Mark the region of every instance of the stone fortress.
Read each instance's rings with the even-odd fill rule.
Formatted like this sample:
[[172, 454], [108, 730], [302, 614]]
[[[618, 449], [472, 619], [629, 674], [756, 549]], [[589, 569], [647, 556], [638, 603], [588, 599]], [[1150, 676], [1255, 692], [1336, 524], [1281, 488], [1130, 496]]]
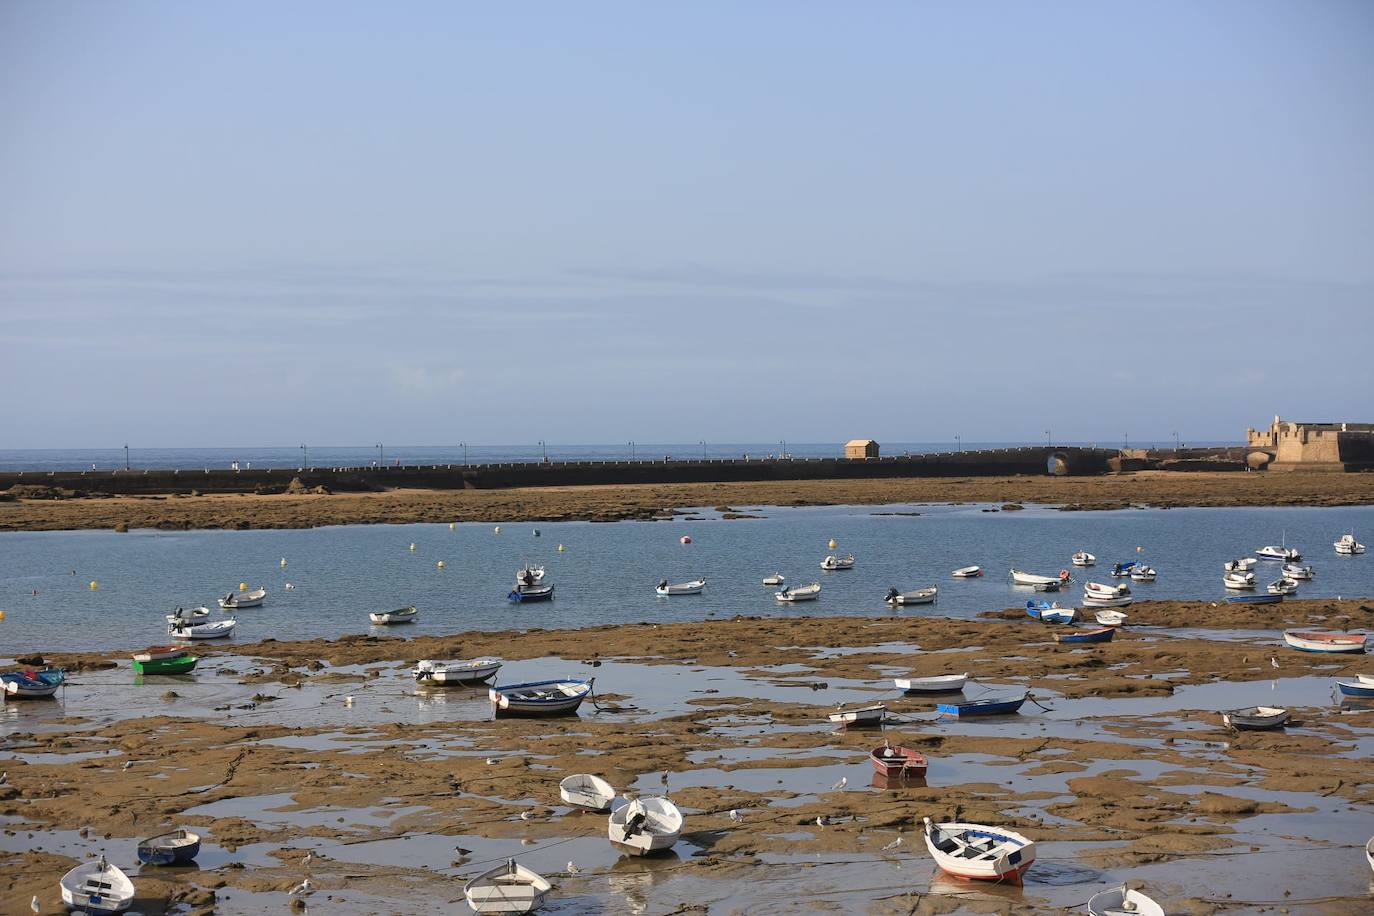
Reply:
[[1322, 470], [1345, 471], [1374, 470], [1374, 424], [1363, 423], [1304, 422], [1281, 419], [1277, 414], [1269, 428], [1263, 430], [1247, 429], [1247, 461], [1251, 467], [1262, 467], [1272, 471], [1297, 470]]

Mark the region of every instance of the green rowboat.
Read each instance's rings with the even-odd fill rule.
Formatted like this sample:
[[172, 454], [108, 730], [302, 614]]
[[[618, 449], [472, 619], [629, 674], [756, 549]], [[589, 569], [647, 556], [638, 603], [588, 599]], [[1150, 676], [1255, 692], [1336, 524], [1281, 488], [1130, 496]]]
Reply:
[[187, 654], [171, 658], [152, 659], [145, 661], [133, 660], [132, 667], [138, 673], [148, 675], [163, 675], [182, 674], [192, 671], [200, 659], [196, 656]]

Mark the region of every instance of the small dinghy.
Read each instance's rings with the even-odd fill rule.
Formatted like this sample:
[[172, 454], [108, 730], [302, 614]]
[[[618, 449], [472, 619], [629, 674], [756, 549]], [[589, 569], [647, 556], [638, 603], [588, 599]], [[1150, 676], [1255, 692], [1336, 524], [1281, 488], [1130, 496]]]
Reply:
[[821, 591], [821, 586], [818, 581], [810, 585], [793, 588], [785, 586], [775, 594], [776, 600], [786, 602], [796, 602], [814, 600], [818, 597]]
[[1283, 634], [1287, 646], [1304, 651], [1328, 653], [1364, 653], [1366, 644], [1367, 634], [1336, 633], [1321, 631], [1286, 630]]
[[1225, 602], [1229, 604], [1266, 604], [1279, 603], [1283, 601], [1283, 595], [1262, 594], [1241, 594], [1229, 595], [1224, 598]]
[[1087, 905], [1090, 916], [1165, 916], [1165, 912], [1159, 904], [1141, 892], [1123, 886], [1100, 892], [1091, 897]]
[[1228, 728], [1248, 730], [1266, 730], [1281, 727], [1289, 721], [1290, 713], [1288, 709], [1274, 707], [1257, 706], [1222, 712], [1222, 722]]
[[418, 609], [414, 606], [409, 606], [386, 612], [369, 612], [369, 619], [373, 625], [388, 625], [412, 623], [418, 618]]
[[938, 593], [937, 585], [906, 592], [900, 592], [895, 588], [890, 588], [885, 598], [886, 603], [898, 606], [926, 604], [934, 603]]
[[937, 865], [948, 874], [967, 879], [995, 881], [1020, 886], [1025, 872], [1035, 860], [1035, 847], [1033, 842], [1021, 835], [1011, 831], [978, 824], [953, 822], [934, 824], [929, 817], [924, 817], [924, 831], [926, 844]]
[[984, 573], [981, 567], [976, 565], [971, 565], [954, 570], [951, 575], [957, 578], [970, 578], [981, 577]]
[[1095, 582], [1087, 582], [1084, 587], [1085, 595], [1103, 598], [1117, 598], [1127, 596], [1131, 594], [1128, 583], [1120, 583], [1113, 586]]
[[847, 709], [842, 707], [828, 716], [830, 722], [839, 724], [847, 727], [851, 726], [860, 727], [864, 726], [881, 725], [886, 711], [886, 706], [880, 703], [867, 706]]
[[883, 745], [870, 751], [870, 762], [879, 775], [892, 779], [920, 778], [926, 774], [928, 766], [927, 758], [919, 751], [901, 746], [892, 746], [886, 740]]
[[1128, 606], [1134, 602], [1134, 596], [1126, 595], [1115, 597], [1109, 597], [1096, 594], [1084, 593], [1083, 604], [1088, 607], [1102, 608], [1121, 607]]
[[470, 660], [452, 661], [420, 660], [412, 670], [412, 675], [417, 684], [424, 686], [444, 686], [456, 684], [472, 684], [486, 681], [496, 674], [504, 663], [499, 659], [486, 657]]
[[772, 586], [774, 587], [783, 585], [785, 581], [785, 577], [780, 573], [775, 573], [771, 575], [763, 578], [762, 583], [765, 586]]
[[1096, 556], [1085, 551], [1078, 551], [1071, 556], [1071, 564], [1078, 567], [1090, 567], [1095, 565], [1097, 560]]
[[958, 692], [963, 690], [968, 680], [968, 674], [964, 674], [901, 678], [893, 679], [896, 687], [906, 693], [913, 694], [929, 693], [929, 694]]
[[1115, 563], [1109, 572], [1110, 576], [1114, 578], [1124, 578], [1129, 577], [1136, 566], [1135, 560], [1127, 563]]
[[508, 601], [518, 603], [552, 600], [554, 592], [554, 584], [545, 585], [527, 586], [521, 585], [507, 594]]
[[1309, 565], [1305, 566], [1291, 563], [1285, 563], [1282, 568], [1282, 573], [1285, 578], [1296, 580], [1312, 580], [1314, 577], [1314, 568]]
[[1109, 610], [1097, 611], [1094, 618], [1099, 625], [1107, 627], [1120, 627], [1124, 625], [1127, 619], [1127, 615], [1119, 611]]
[[1247, 557], [1228, 561], [1223, 566], [1224, 572], [1243, 572], [1252, 569], [1258, 562], [1255, 558]]
[[217, 600], [219, 607], [223, 610], [233, 610], [259, 607], [263, 605], [267, 591], [264, 587], [255, 590], [236, 593], [232, 592]]
[[1157, 578], [1157, 571], [1152, 567], [1145, 565], [1138, 565], [1131, 569], [1129, 576], [1132, 581], [1137, 582], [1154, 582]]
[[168, 625], [168, 632], [174, 639], [197, 640], [224, 638], [231, 635], [236, 626], [236, 620], [232, 618], [227, 618], [215, 621], [197, 624], [175, 623]]
[[1302, 558], [1302, 554], [1295, 549], [1284, 546], [1267, 545], [1256, 550], [1255, 554], [1257, 558], [1267, 560], [1277, 560], [1289, 562], [1299, 562]]
[[962, 718], [977, 716], [1009, 714], [1018, 712], [1028, 698], [1029, 692], [1025, 691], [1019, 695], [1010, 695], [950, 703], [942, 703], [937, 706], [938, 714], [945, 717]]
[[1351, 556], [1365, 553], [1366, 549], [1364, 545], [1356, 541], [1353, 533], [1348, 533], [1341, 536], [1333, 545], [1336, 553], [1340, 555]]
[[204, 622], [211, 615], [211, 610], [205, 606], [193, 608], [178, 607], [173, 613], [165, 615], [165, 619], [168, 624], [174, 624], [179, 622], [194, 623]]
[[132, 667], [138, 673], [148, 675], [165, 675], [186, 673], [194, 669], [199, 659], [183, 646], [164, 646], [150, 648], [132, 656]]
[[585, 681], [570, 679], [533, 682], [489, 688], [489, 698], [496, 716], [545, 716], [575, 713], [592, 688], [594, 682], [594, 678]]
[[157, 866], [185, 865], [191, 863], [200, 852], [201, 840], [199, 835], [184, 829], [179, 829], [143, 840], [137, 845], [137, 855], [140, 862], [146, 865]]
[[827, 570], [843, 570], [852, 569], [855, 564], [855, 557], [851, 554], [842, 557], [834, 555], [828, 555], [820, 562], [820, 568]]
[[608, 835], [612, 844], [636, 856], [641, 856], [671, 848], [682, 833], [683, 817], [680, 811], [668, 798], [660, 796], [649, 796], [636, 799], [609, 814]]
[[134, 886], [126, 874], [118, 868], [108, 863], [103, 855], [99, 859], [79, 865], [67, 872], [60, 881], [62, 899], [68, 908], [92, 914], [109, 914], [123, 912], [129, 908], [135, 896]]
[[1053, 634], [1055, 641], [1061, 644], [1082, 644], [1111, 642], [1117, 629], [1109, 626], [1104, 626], [1099, 628], [1084, 630], [1077, 630]]
[[1067, 570], [1062, 571], [1060, 577], [1043, 576], [1018, 570], [1012, 569], [1010, 574], [1014, 585], [1034, 588], [1038, 590], [1057, 590], [1063, 582], [1068, 581], [1070, 577]]
[[1028, 616], [1046, 623], [1068, 624], [1072, 622], [1075, 618], [1077, 611], [1072, 608], [1063, 608], [1057, 602], [1053, 603], [1031, 599], [1026, 602], [1026, 611]]
[[616, 791], [606, 780], [592, 774], [576, 774], [563, 779], [559, 786], [560, 798], [565, 803], [581, 809], [597, 812], [608, 812], [616, 796]]
[[468, 881], [464, 886], [464, 896], [475, 913], [531, 913], [543, 904], [552, 890], [552, 886], [548, 880], [532, 870], [510, 859], [505, 863], [487, 871]]
[[668, 580], [664, 579], [655, 587], [656, 596], [663, 597], [681, 595], [694, 595], [701, 594], [706, 583], [704, 578], [673, 584], [669, 584]]
[[1232, 590], [1249, 590], [1255, 588], [1256, 581], [1254, 572], [1248, 571], [1235, 571], [1226, 573], [1223, 579], [1223, 584], [1225, 588]]
[[1298, 581], [1287, 577], [1283, 577], [1270, 583], [1267, 587], [1267, 593], [1271, 595], [1287, 596], [1297, 594], [1299, 585]]
[[1337, 687], [1343, 696], [1360, 699], [1374, 699], [1374, 679], [1367, 679], [1362, 675], [1358, 680], [1349, 682], [1337, 681]]
[[3, 693], [10, 699], [32, 699], [52, 697], [65, 680], [65, 670], [56, 668], [49, 668], [41, 670], [26, 669], [0, 675], [0, 684], [3, 684]]

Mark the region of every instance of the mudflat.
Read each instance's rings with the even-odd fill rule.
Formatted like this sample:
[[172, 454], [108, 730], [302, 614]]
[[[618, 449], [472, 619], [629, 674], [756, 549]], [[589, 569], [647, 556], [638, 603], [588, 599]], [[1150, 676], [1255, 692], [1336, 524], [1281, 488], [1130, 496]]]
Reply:
[[1374, 473], [1267, 473], [1146, 471], [1087, 477], [1040, 476], [789, 481], [706, 484], [590, 486], [441, 491], [399, 489], [373, 493], [163, 495], [57, 499], [22, 499], [0, 503], [0, 530], [48, 530], [106, 528], [307, 528], [327, 525], [467, 521], [476, 522], [652, 519], [686, 506], [727, 506], [747, 516], [766, 506], [853, 505], [947, 502], [1028, 503], [1059, 505], [1067, 510], [1117, 509], [1132, 506], [1326, 506], [1374, 504]]
[[[1366, 656], [1316, 656], [1284, 649], [1277, 637], [1285, 627], [1369, 628], [1374, 601], [1303, 600], [1253, 607], [1197, 602], [1138, 602], [1111, 643], [1075, 648], [1054, 643], [1055, 628], [1008, 609], [972, 621], [920, 617], [778, 617], [403, 638], [367, 636], [209, 648], [194, 676], [136, 680], [124, 656], [54, 654], [45, 660], [71, 667], [63, 699], [17, 705], [7, 711], [0, 812], [7, 820], [0, 855], [0, 912], [26, 912], [32, 895], [54, 913], [57, 879], [80, 857], [105, 848], [117, 864], [129, 865], [135, 839], [181, 825], [205, 834], [200, 870], [146, 869], [134, 879], [147, 909], [205, 914], [282, 908], [286, 892], [308, 875], [315, 888], [308, 905], [335, 913], [449, 912], [463, 881], [512, 855], [554, 880], [557, 899], [581, 899], [603, 912], [844, 913], [1057, 912], [1123, 880], [1143, 881], [1171, 913], [1208, 913], [1281, 904], [1295, 912], [1354, 913], [1368, 906], [1364, 853], [1346, 835], [1374, 823], [1374, 787], [1366, 777], [1374, 707], [1341, 708], [1329, 695], [1332, 679], [1370, 670]], [[493, 720], [482, 688], [418, 689], [407, 672], [416, 659], [486, 656], [545, 661], [547, 677], [595, 677], [597, 694], [575, 718]], [[623, 860], [607, 841], [605, 816], [572, 811], [558, 800], [558, 780], [580, 771], [600, 774], [623, 792], [670, 795], [688, 814], [677, 850], [658, 860]], [[935, 872], [918, 830], [926, 817], [1001, 824], [1036, 839], [1042, 846], [1025, 889], [962, 885]], [[1017, 715], [971, 723], [937, 718], [938, 697], [905, 697], [892, 686], [893, 673], [970, 673], [969, 698], [1030, 689], [1033, 700]], [[1218, 712], [1292, 694], [1295, 723], [1280, 732], [1227, 732]], [[873, 774], [866, 755], [885, 740], [919, 749], [931, 760], [926, 779], [887, 782]], [[836, 730], [825, 718], [838, 706], [885, 701], [892, 717], [883, 730]]]

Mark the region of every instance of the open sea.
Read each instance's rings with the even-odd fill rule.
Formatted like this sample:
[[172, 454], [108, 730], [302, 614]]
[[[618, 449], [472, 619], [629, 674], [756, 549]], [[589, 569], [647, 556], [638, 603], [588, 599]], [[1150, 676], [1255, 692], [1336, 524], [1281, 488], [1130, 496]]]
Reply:
[[[414, 625], [373, 629], [391, 635], [449, 634], [473, 629], [560, 628], [646, 621], [678, 621], [742, 615], [891, 615], [972, 617], [984, 610], [1020, 606], [1032, 596], [1078, 605], [1084, 580], [1107, 581], [1111, 563], [1142, 558], [1160, 571], [1157, 583], [1131, 583], [1137, 598], [1222, 600], [1222, 562], [1281, 540], [1301, 550], [1317, 575], [1299, 588], [1301, 597], [1374, 596], [1374, 555], [1338, 557], [1331, 545], [1343, 531], [1374, 534], [1374, 508], [1199, 508], [1064, 512], [1045, 507], [990, 513], [984, 505], [917, 505], [807, 508], [733, 507], [765, 518], [725, 521], [710, 509], [663, 522], [555, 523], [476, 523], [347, 526], [296, 530], [0, 532], [0, 657], [39, 651], [130, 649], [166, 641], [164, 615], [179, 606], [209, 605], [241, 583], [270, 590], [265, 607], [240, 611], [234, 642], [331, 637], [369, 631], [368, 612], [415, 604], [422, 613]], [[1077, 587], [1044, 597], [1009, 584], [1010, 567], [1055, 575], [1079, 548], [1099, 556], [1095, 569], [1073, 570]], [[545, 565], [556, 590], [553, 602], [515, 605], [505, 600], [516, 571], [526, 560]], [[822, 582], [819, 601], [782, 605], [760, 580], [778, 570], [793, 585]], [[893, 611], [882, 602], [889, 585], [904, 590], [935, 584], [941, 588], [936, 605]], [[704, 595], [657, 598], [652, 590], [659, 579], [682, 581], [700, 576], [708, 580]], [[818, 568], [832, 538], [858, 559], [854, 570], [827, 572]], [[985, 568], [984, 579], [953, 580], [951, 570], [973, 563]], [[1280, 563], [1261, 562], [1256, 570], [1260, 586], [1278, 577]]]

